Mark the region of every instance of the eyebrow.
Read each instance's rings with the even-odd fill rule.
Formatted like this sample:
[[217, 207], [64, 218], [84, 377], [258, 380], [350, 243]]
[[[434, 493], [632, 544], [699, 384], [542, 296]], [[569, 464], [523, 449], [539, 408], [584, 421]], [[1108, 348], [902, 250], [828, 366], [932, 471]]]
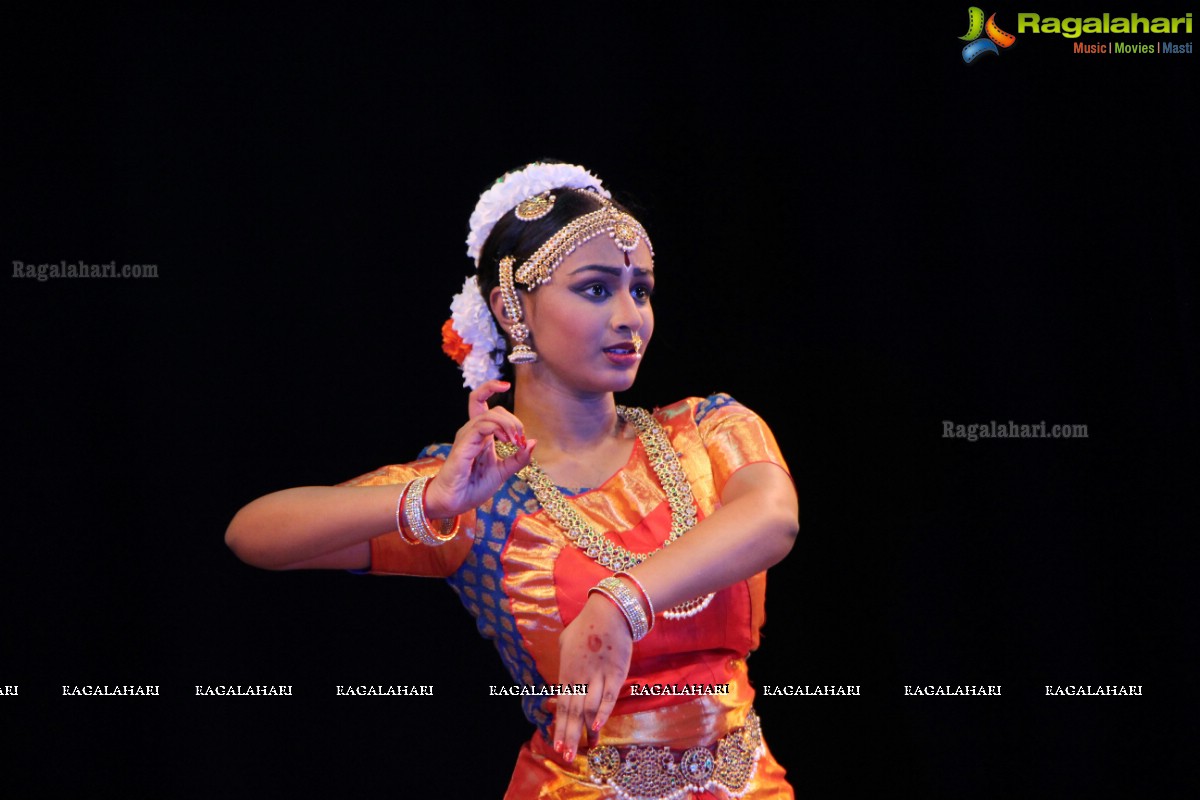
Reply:
[[[587, 271], [596, 271], [616, 277], [620, 277], [624, 272], [628, 268], [603, 265], [588, 265], [579, 268], [570, 273], [571, 277]], [[633, 267], [634, 273], [640, 276], [653, 276], [653, 268]]]

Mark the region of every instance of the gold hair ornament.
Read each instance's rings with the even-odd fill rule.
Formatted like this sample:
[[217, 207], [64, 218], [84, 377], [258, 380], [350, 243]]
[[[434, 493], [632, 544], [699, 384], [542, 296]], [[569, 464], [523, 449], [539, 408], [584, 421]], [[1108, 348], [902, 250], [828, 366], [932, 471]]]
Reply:
[[517, 219], [524, 221], [532, 221], [540, 219], [550, 213], [554, 206], [556, 200], [556, 196], [547, 191], [524, 200], [517, 205], [514, 213]]
[[588, 193], [602, 203], [601, 207], [573, 220], [558, 231], [531, 255], [515, 272], [515, 279], [531, 290], [550, 280], [555, 269], [579, 247], [599, 235], [607, 234], [624, 254], [626, 266], [630, 266], [629, 253], [636, 249], [643, 239], [653, 257], [653, 247], [643, 226], [632, 216], [619, 210], [607, 199], [596, 193]]

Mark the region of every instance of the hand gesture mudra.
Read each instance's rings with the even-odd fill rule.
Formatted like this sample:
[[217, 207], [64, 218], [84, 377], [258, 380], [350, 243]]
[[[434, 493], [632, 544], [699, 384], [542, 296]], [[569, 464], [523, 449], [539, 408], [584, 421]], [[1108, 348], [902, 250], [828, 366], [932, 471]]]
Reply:
[[[507, 390], [511, 385], [504, 381], [492, 380], [486, 382], [471, 392], [468, 403], [468, 422], [458, 430], [449, 456], [427, 489], [425, 504], [427, 516], [434, 519], [452, 517], [475, 508], [493, 495], [514, 474], [530, 463], [536, 440], [526, 440], [521, 420], [502, 407], [489, 408], [486, 400], [494, 394]], [[503, 459], [496, 453], [496, 441], [510, 444], [516, 449], [504, 448], [512, 453]]]

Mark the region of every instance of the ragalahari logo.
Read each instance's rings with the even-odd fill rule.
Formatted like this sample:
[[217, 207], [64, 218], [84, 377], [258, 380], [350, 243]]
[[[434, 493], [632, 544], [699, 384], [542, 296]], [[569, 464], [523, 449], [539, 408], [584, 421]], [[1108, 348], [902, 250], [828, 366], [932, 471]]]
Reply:
[[[968, 29], [967, 34], [958, 38], [969, 43], [963, 48], [962, 57], [965, 63], [969, 64], [982, 54], [986, 53], [999, 54], [999, 48], [1008, 48], [1014, 44], [1016, 37], [1000, 29], [995, 22], [995, 13], [988, 17], [985, 24], [983, 11], [978, 7], [969, 7], [968, 12]], [[980, 39], [981, 35], [986, 32], [987, 39]]]

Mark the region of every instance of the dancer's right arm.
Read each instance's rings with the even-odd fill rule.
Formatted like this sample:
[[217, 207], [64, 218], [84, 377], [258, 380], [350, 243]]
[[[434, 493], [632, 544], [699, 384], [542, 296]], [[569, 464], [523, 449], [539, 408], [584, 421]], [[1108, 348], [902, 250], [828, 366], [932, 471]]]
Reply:
[[[274, 492], [253, 501], [236, 513], [226, 532], [225, 542], [244, 562], [267, 569], [325, 568], [330, 569], [364, 569], [370, 567], [370, 539], [394, 529], [396, 508], [403, 484], [374, 486], [332, 487], [301, 487]], [[488, 408], [486, 398], [509, 387], [502, 381], [489, 381], [470, 394], [468, 423], [459, 429], [448, 457], [426, 491], [426, 515], [432, 519], [449, 518], [475, 508], [494, 493], [513, 474], [530, 462], [534, 441], [525, 441], [522, 423], [504, 408]], [[497, 458], [492, 442], [496, 439], [521, 444], [516, 454], [504, 459]]]
[[336, 569], [367, 569], [370, 565], [370, 538], [394, 529], [396, 505], [404, 485], [352, 487], [301, 487], [283, 490], [260, 497], [239, 510], [228, 527], [225, 542], [240, 559], [251, 565], [269, 569], [321, 568]]

